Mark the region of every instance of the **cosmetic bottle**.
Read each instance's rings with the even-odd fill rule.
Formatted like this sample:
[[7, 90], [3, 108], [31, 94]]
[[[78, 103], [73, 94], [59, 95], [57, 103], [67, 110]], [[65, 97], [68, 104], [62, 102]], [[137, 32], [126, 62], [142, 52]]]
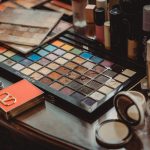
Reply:
[[104, 28], [105, 16], [105, 12], [104, 8], [96, 8], [94, 12], [95, 19], [96, 29], [96, 40], [104, 44]]
[[86, 27], [85, 11], [85, 8], [88, 2], [87, 0], [72, 0], [72, 4], [73, 18], [73, 24], [75, 28], [75, 30], [79, 30]]
[[104, 24], [104, 45], [107, 50], [111, 50], [111, 46], [110, 33], [110, 21], [106, 21]]
[[95, 5], [89, 4], [88, 4], [85, 9], [86, 19], [87, 24], [86, 31], [86, 37], [88, 37], [90, 39], [94, 40], [96, 38], [95, 33], [95, 28], [94, 17], [94, 13]]

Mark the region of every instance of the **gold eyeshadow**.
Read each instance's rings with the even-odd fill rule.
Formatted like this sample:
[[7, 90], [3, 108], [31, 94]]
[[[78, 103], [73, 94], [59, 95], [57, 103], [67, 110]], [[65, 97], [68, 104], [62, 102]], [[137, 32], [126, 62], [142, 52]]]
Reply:
[[[2, 47], [0, 47], [0, 60], [1, 64], [5, 65], [5, 67], [11, 68], [17, 72], [22, 74], [26, 77], [39, 82], [42, 86], [40, 87], [49, 92], [50, 90], [55, 91], [53, 94], [74, 105], [76, 105], [80, 108], [85, 110], [91, 112], [91, 109], [86, 110], [85, 105], [88, 105], [89, 108], [93, 105], [95, 109], [110, 96], [111, 97], [120, 87], [124, 86], [127, 81], [131, 81], [132, 77], [134, 77], [137, 73], [136, 71], [123, 67], [108, 60], [98, 57], [83, 49], [81, 49], [65, 42], [62, 40], [57, 39], [46, 44], [41, 46], [30, 54], [26, 55], [19, 55], [12, 51]], [[63, 96], [59, 95], [63, 94]], [[84, 108], [82, 105], [84, 104]]]

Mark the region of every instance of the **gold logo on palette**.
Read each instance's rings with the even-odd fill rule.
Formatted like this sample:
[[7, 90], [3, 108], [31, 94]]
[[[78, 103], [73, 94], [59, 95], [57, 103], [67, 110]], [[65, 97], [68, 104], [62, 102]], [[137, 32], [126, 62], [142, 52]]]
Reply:
[[16, 101], [17, 101], [15, 97], [10, 94], [6, 92], [4, 94], [3, 92], [0, 96], [0, 101], [3, 105], [8, 106], [10, 106], [16, 103]]

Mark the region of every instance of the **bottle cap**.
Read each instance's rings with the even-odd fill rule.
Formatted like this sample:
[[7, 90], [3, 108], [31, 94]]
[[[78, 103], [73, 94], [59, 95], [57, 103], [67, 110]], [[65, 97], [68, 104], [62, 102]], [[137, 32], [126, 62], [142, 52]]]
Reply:
[[95, 11], [94, 15], [95, 17], [95, 21], [96, 25], [103, 25], [105, 21], [105, 12], [104, 8], [96, 8]]
[[146, 31], [150, 32], [150, 5], [145, 5], [143, 8], [143, 30]]

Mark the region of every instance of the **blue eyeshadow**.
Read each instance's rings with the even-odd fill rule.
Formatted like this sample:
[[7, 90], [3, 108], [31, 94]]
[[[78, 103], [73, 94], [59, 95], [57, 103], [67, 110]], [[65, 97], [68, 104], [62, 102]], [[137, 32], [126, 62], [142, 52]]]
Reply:
[[25, 66], [28, 66], [32, 64], [33, 62], [27, 59], [24, 59], [24, 60], [19, 63], [23, 65]]
[[19, 62], [23, 60], [24, 58], [25, 60], [25, 58], [19, 55], [15, 55], [11, 57], [11, 59], [17, 62]]
[[44, 49], [50, 52], [55, 51], [53, 50], [57, 49], [55, 46], [49, 45], [45, 47], [44, 48]]
[[39, 50], [37, 53], [41, 56], [45, 56], [50, 53], [46, 52], [48, 51], [43, 50]]
[[95, 63], [99, 63], [103, 61], [103, 59], [99, 57], [95, 56], [93, 56], [90, 60], [94, 62]]
[[41, 59], [41, 57], [40, 56], [35, 54], [30, 54], [32, 55], [28, 56], [28, 60], [29, 59], [35, 62]]
[[82, 52], [84, 53], [80, 54], [80, 56], [86, 59], [90, 59], [93, 55], [92, 54], [87, 52]]

